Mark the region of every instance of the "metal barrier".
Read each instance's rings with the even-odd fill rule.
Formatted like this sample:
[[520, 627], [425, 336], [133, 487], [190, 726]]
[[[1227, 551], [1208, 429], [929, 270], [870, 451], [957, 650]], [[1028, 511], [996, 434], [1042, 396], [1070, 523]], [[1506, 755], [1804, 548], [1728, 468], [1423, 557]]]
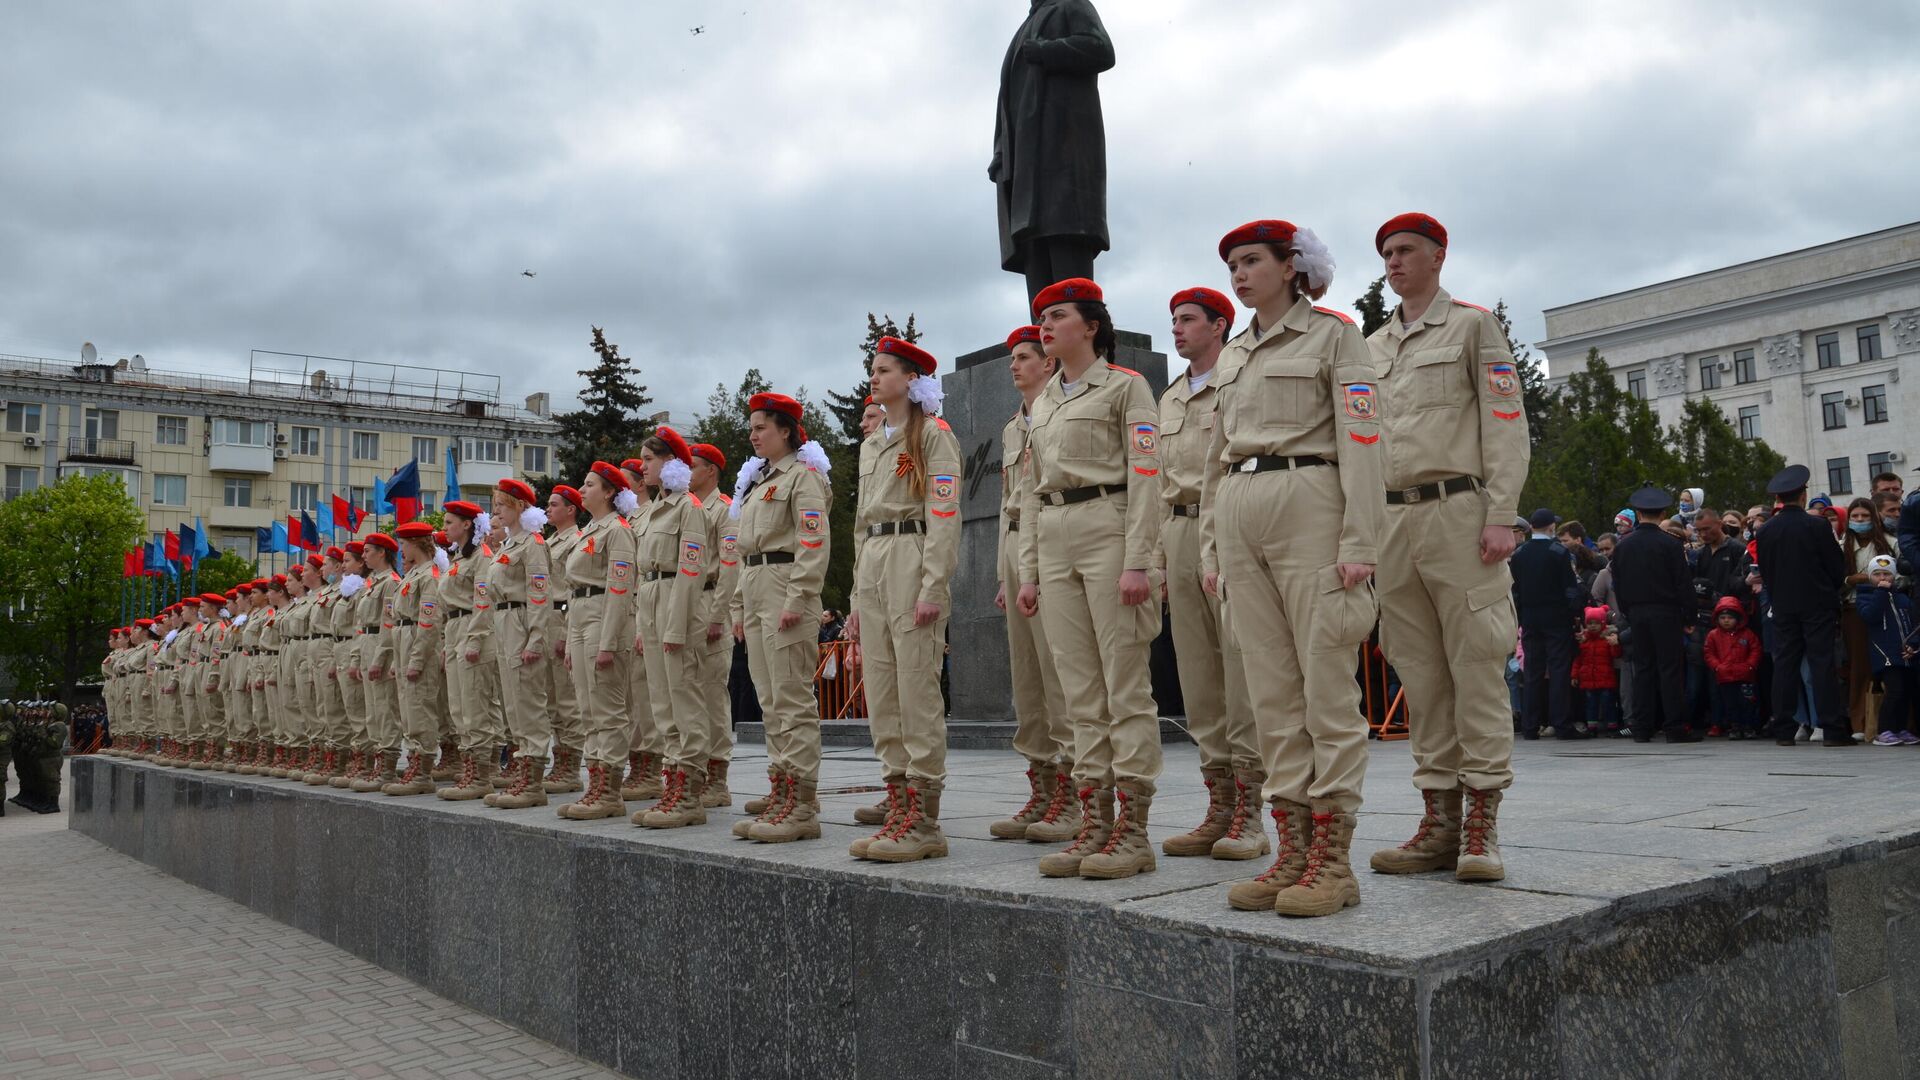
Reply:
[[857, 661], [857, 644], [849, 641], [837, 640], [821, 644], [814, 679], [815, 692], [821, 720], [834, 720], [865, 717], [866, 711], [863, 688], [863, 672]]
[[1384, 741], [1397, 741], [1409, 738], [1409, 710], [1403, 685], [1393, 686], [1388, 679], [1389, 665], [1375, 641], [1371, 640], [1361, 643], [1358, 676], [1363, 691], [1363, 713], [1367, 720], [1371, 737]]

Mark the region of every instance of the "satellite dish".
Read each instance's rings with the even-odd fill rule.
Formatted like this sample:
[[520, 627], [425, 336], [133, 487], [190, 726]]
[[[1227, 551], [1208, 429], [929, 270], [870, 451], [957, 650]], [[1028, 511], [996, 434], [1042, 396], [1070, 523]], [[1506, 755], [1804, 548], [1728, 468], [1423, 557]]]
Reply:
[[130, 364], [130, 370], [137, 372], [145, 372], [147, 369], [147, 364], [142, 354], [135, 353], [131, 359]]
[[83, 343], [82, 354], [82, 364], [93, 364], [97, 362], [97, 351], [94, 345], [90, 342]]

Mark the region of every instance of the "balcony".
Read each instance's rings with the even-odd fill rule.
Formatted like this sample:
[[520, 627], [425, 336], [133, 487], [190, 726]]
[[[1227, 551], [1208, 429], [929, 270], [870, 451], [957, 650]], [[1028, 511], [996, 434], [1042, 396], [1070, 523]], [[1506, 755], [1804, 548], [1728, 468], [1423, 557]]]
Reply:
[[209, 445], [209, 470], [216, 473], [237, 473], [261, 475], [269, 475], [274, 471], [275, 449], [272, 445], [216, 442]]
[[134, 443], [129, 440], [73, 436], [68, 438], [64, 460], [68, 461], [128, 465], [136, 464]]
[[458, 476], [462, 490], [472, 489], [487, 490], [495, 486], [502, 480], [514, 475], [511, 465], [507, 463], [475, 460], [462, 460], [458, 466]]

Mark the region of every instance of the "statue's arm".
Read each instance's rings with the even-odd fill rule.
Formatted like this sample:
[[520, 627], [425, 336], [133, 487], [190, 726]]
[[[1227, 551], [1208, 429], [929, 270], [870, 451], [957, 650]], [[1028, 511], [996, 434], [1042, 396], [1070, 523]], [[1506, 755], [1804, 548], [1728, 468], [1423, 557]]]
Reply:
[[1055, 37], [1035, 37], [1023, 47], [1022, 58], [1051, 72], [1094, 76], [1115, 66], [1115, 56], [1111, 40], [1089, 0], [1066, 0], [1060, 7], [1062, 33]]

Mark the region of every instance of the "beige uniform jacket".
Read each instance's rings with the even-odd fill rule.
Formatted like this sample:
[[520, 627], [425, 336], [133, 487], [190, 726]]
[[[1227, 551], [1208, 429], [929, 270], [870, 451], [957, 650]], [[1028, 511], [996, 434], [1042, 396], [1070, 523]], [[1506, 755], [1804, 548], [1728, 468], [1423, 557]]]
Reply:
[[489, 620], [483, 618], [481, 610], [486, 607], [486, 598], [477, 588], [477, 580], [491, 562], [491, 549], [483, 542], [478, 542], [470, 555], [463, 555], [457, 550], [450, 552], [450, 569], [443, 577], [440, 588], [445, 640], [463, 659], [466, 652], [481, 652], [490, 632]]
[[258, 607], [249, 612], [247, 623], [241, 628], [240, 641], [239, 681], [242, 688], [250, 690], [258, 683], [264, 682], [259, 653], [263, 631], [267, 621], [275, 614], [272, 607]]
[[730, 513], [732, 498], [717, 491], [700, 500], [709, 522], [711, 536], [715, 538], [716, 557], [711, 561], [706, 585], [703, 589], [702, 620], [709, 625], [728, 625], [730, 618], [730, 602], [738, 583], [739, 563], [736, 523]]
[[[1231, 340], [1222, 352], [1212, 383], [1219, 396], [1202, 497], [1202, 567], [1207, 574], [1218, 570], [1214, 506], [1218, 485], [1230, 467], [1254, 456], [1315, 456], [1337, 463], [1344, 502], [1337, 554], [1340, 563], [1376, 564], [1378, 538], [1384, 526], [1383, 460], [1377, 383], [1370, 354], [1356, 326], [1343, 315], [1314, 307], [1301, 297], [1274, 328], [1261, 333], [1257, 322]], [[1302, 523], [1302, 527], [1333, 528], [1329, 523]]]
[[[1197, 394], [1191, 390], [1187, 373], [1183, 371], [1174, 377], [1159, 401], [1159, 452], [1161, 460], [1162, 498], [1168, 506], [1189, 506], [1196, 516], [1201, 499], [1219, 395], [1214, 383], [1220, 378], [1217, 365]], [[1161, 556], [1164, 567], [1164, 549]]]
[[410, 670], [423, 672], [442, 663], [442, 605], [439, 597], [440, 571], [433, 563], [423, 562], [410, 568], [401, 581], [392, 605], [399, 642], [398, 670], [403, 677]]
[[961, 522], [958, 503], [962, 478], [960, 445], [945, 421], [927, 416], [921, 426], [921, 455], [926, 471], [921, 494], [915, 495], [910, 484], [915, 467], [907, 451], [905, 428], [895, 429], [890, 437], [883, 426], [860, 444], [860, 477], [854, 531], [856, 583], [863, 579], [859, 565], [866, 546], [868, 526], [887, 522], [920, 521], [925, 529], [917, 603], [933, 604], [945, 611], [950, 607], [950, 583], [957, 563]]
[[549, 648], [554, 648], [567, 640], [567, 615], [563, 608], [569, 599], [572, 585], [567, 568], [569, 556], [581, 539], [582, 528], [570, 524], [558, 530], [547, 540], [547, 546], [550, 574], [548, 586], [551, 599], [548, 606], [546, 638]]
[[402, 583], [399, 574], [392, 570], [369, 572], [367, 587], [358, 599], [364, 606], [360, 609], [363, 616], [371, 612], [372, 622], [363, 622], [369, 638], [363, 645], [362, 666], [367, 672], [379, 668], [382, 682], [392, 678], [398, 661], [399, 649], [396, 631], [395, 603]]
[[[1002, 433], [1002, 496], [1000, 508], [1002, 523], [998, 535], [996, 566], [1005, 566], [1008, 545], [1015, 546], [1015, 560], [1018, 556], [1019, 529], [1008, 527], [1020, 521], [1023, 504], [1033, 479], [1030, 415], [1024, 406], [1004, 425]], [[1009, 594], [1007, 602], [1012, 603], [1013, 597]]]
[[[665, 608], [652, 630], [664, 644], [685, 645], [691, 637], [704, 643], [704, 623], [696, 636], [690, 634], [691, 619], [704, 611], [703, 592], [712, 551], [718, 546], [700, 500], [687, 491], [664, 491], [638, 511], [634, 529], [636, 544], [636, 572], [644, 580], [651, 578], [655, 583], [636, 590], [640, 603], [654, 604], [656, 589], [669, 589]], [[670, 575], [672, 581], [660, 581]]]
[[1398, 311], [1367, 339], [1380, 383], [1380, 414], [1386, 430], [1384, 488], [1402, 490], [1464, 476], [1479, 480], [1489, 495], [1486, 525], [1511, 526], [1529, 467], [1530, 443], [1518, 368], [1499, 323], [1486, 309], [1457, 300], [1441, 289], [1420, 319], [1404, 327]]
[[[496, 636], [501, 657], [517, 657], [526, 652], [543, 652], [547, 646], [546, 612], [551, 564], [543, 537], [526, 533], [515, 529], [487, 561], [476, 587], [485, 589], [485, 607], [477, 607], [475, 617], [481, 621], [483, 630]], [[502, 604], [522, 604], [526, 608], [501, 610]], [[523, 614], [525, 618], [505, 618], [511, 614]]]
[[305, 639], [309, 636], [312, 617], [315, 611], [314, 595], [310, 593], [294, 599], [280, 617], [281, 644], [279, 660], [281, 684], [293, 690], [298, 690], [297, 671], [299, 663], [309, 650], [311, 642]]
[[[826, 479], [790, 453], [779, 461], [767, 464], [739, 502], [734, 532], [743, 570], [732, 602], [733, 622], [743, 623], [746, 603], [747, 557], [775, 552], [791, 553], [794, 557], [781, 610], [806, 614], [817, 602], [824, 584], [830, 553], [829, 509], [832, 495]], [[817, 635], [817, 625], [808, 631]]]
[[[1045, 495], [1096, 486], [1126, 489], [1126, 532], [1124, 569], [1146, 571], [1158, 565], [1159, 531], [1164, 508], [1159, 496], [1158, 413], [1147, 382], [1139, 373], [1102, 362], [1088, 369], [1070, 397], [1064, 387], [1064, 371], [1056, 372], [1033, 402], [1031, 444], [1033, 479], [1022, 509], [1022, 521], [1036, 521]], [[1022, 527], [1020, 544], [1022, 583], [1039, 582], [1039, 529]]]
[[[569, 546], [567, 574], [573, 590], [597, 588], [606, 590], [599, 604], [600, 619], [595, 639], [587, 644], [596, 652], [622, 653], [630, 648], [635, 636], [633, 590], [636, 541], [630, 523], [618, 513], [610, 512], [590, 522], [580, 530], [576, 542]], [[592, 663], [593, 658], [575, 656], [573, 664]], [[575, 595], [569, 602], [587, 602], [585, 595]]]

